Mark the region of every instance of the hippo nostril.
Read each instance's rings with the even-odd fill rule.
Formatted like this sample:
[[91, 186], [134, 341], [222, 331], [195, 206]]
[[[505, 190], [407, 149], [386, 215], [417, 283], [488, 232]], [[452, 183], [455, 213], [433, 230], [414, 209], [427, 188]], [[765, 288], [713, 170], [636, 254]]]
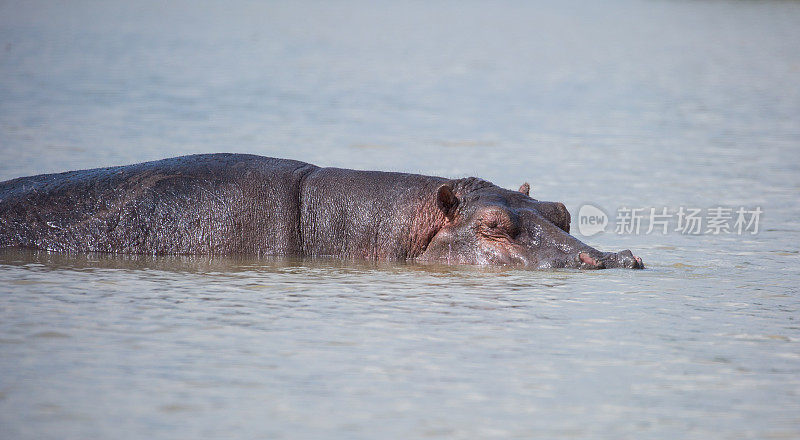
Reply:
[[596, 259], [592, 257], [586, 252], [582, 252], [578, 254], [578, 261], [584, 265], [584, 268], [595, 269], [600, 269], [604, 267], [603, 262]]
[[597, 264], [596, 260], [594, 259], [586, 253], [583, 252], [579, 254], [579, 258], [582, 263], [588, 264], [593, 266]]

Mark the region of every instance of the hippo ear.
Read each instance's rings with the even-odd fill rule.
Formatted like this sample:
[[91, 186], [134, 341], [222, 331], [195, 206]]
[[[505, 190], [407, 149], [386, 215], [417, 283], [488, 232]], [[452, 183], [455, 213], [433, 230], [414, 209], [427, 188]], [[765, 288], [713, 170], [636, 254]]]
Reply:
[[530, 194], [530, 186], [528, 182], [525, 182], [520, 186], [519, 191], [527, 196], [531, 195]]
[[455, 195], [451, 186], [447, 184], [442, 184], [437, 191], [437, 207], [442, 210], [446, 217], [452, 217], [459, 202], [458, 198]]

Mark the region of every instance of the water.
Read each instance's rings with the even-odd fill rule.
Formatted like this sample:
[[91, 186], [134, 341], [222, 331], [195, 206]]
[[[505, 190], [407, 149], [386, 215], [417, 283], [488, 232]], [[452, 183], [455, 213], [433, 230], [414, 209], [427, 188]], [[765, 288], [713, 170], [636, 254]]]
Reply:
[[155, 438], [800, 438], [800, 326], [798, 320], [800, 265], [800, 4], [793, 2], [645, 2], [620, 0], [594, 3], [323, 3], [263, 4], [259, 2], [177, 3], [3, 2], [0, 11], [0, 178], [137, 162], [190, 153], [234, 151], [298, 159], [325, 166], [406, 171], [453, 177], [477, 175], [512, 189], [529, 180], [538, 199], [563, 201], [575, 216], [584, 202], [613, 213], [620, 207], [762, 207], [759, 234], [600, 234], [583, 240], [604, 250], [633, 249], [649, 266], [646, 271], [549, 272], [381, 263], [53, 254], [13, 250], [0, 251], [0, 437], [14, 439]]

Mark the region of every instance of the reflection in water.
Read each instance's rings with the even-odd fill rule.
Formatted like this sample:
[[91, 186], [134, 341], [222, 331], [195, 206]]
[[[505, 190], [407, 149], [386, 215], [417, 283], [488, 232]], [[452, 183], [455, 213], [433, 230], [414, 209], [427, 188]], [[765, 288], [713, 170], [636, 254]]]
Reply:
[[[710, 418], [791, 420], [793, 399], [784, 384], [797, 370], [797, 330], [787, 326], [798, 302], [778, 283], [742, 289], [743, 274], [738, 269], [661, 267], [636, 272], [620, 270], [547, 272], [332, 261], [222, 259], [109, 255], [69, 256], [17, 250], [0, 253], [0, 279], [4, 292], [0, 339], [4, 425], [15, 427], [8, 414], [42, 432], [65, 437], [101, 436], [130, 418], [146, 421], [131, 431], [140, 434], [182, 433], [195, 437], [216, 429], [237, 431], [245, 426], [257, 433], [282, 432], [320, 437], [334, 431], [346, 437], [352, 428], [387, 429], [412, 436], [443, 430], [455, 436], [543, 433], [556, 437], [597, 424], [615, 432], [646, 428], [666, 437]], [[779, 401], [782, 405], [753, 405], [749, 399]], [[151, 427], [157, 420], [175, 428]]]

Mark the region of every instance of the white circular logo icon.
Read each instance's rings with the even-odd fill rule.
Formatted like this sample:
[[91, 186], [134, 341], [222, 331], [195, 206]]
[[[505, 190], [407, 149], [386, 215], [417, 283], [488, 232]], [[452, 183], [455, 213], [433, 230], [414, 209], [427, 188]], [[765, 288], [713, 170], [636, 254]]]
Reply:
[[608, 216], [599, 208], [590, 204], [585, 204], [580, 207], [578, 215], [578, 227], [580, 234], [587, 236], [591, 236], [604, 231], [608, 223]]

